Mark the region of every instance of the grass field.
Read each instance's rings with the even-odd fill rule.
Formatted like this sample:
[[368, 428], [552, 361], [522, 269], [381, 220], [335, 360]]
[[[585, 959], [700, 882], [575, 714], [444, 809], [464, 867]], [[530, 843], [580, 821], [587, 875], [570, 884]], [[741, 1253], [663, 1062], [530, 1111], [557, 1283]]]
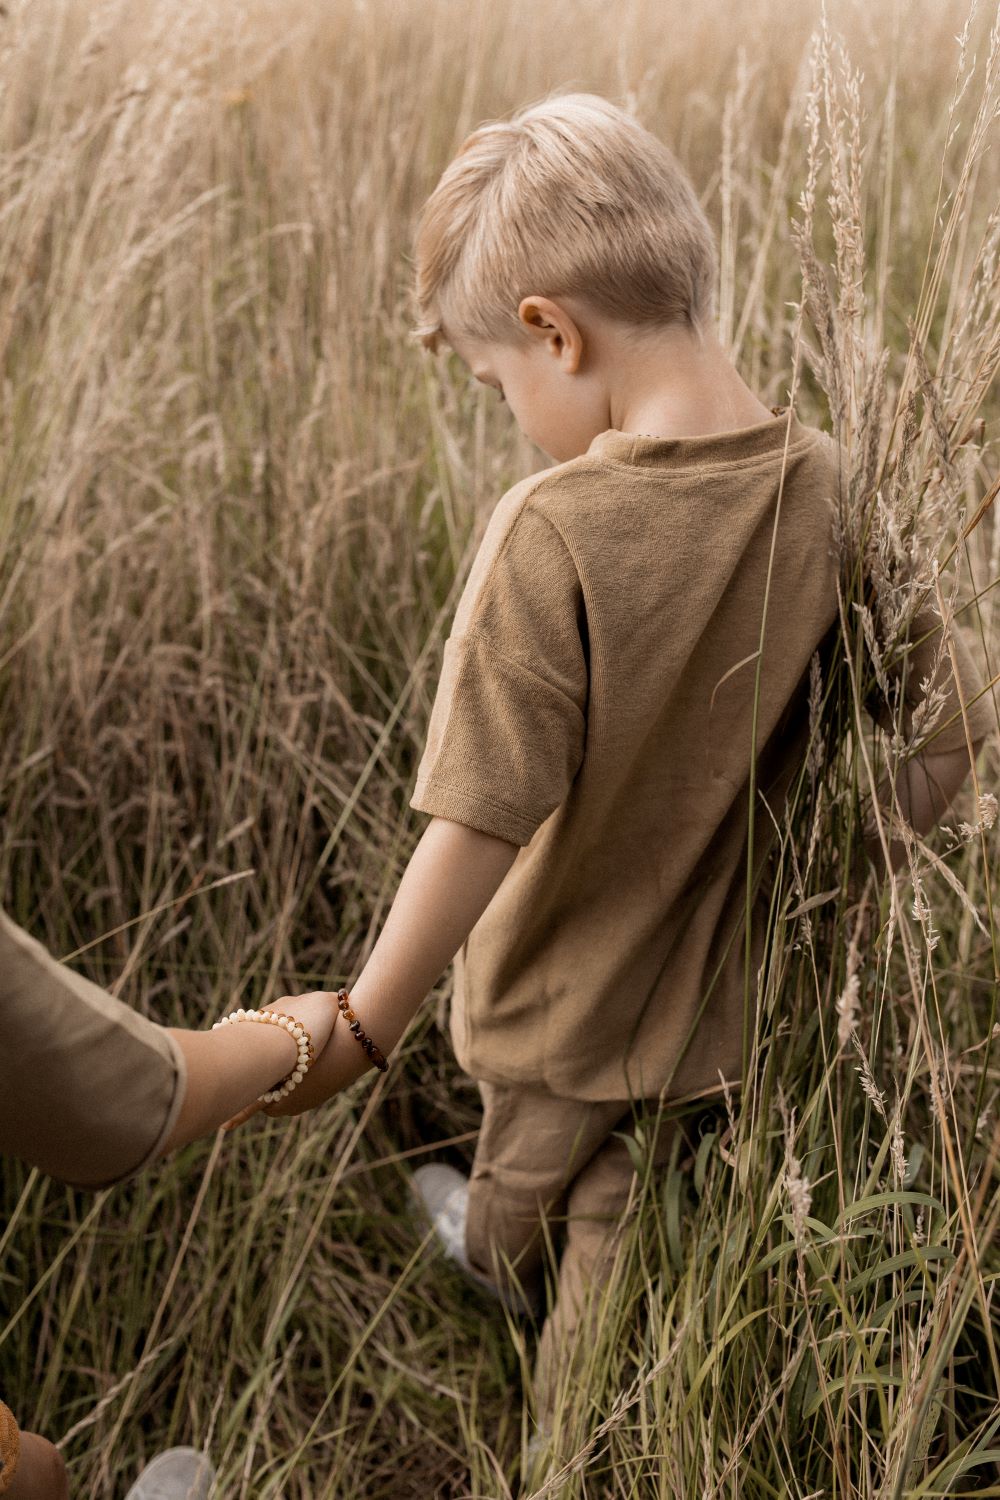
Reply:
[[909, 871], [869, 889], [868, 937], [842, 891], [862, 798], [891, 746], [865, 716], [892, 621], [861, 622], [858, 560], [886, 574], [900, 545], [968, 605], [961, 617], [985, 670], [996, 671], [1000, 534], [988, 501], [998, 473], [1000, 316], [997, 8], [942, 0], [879, 4], [809, 4], [460, 0], [5, 0], [0, 24], [0, 901], [54, 951], [162, 1023], [203, 1025], [234, 1004], [353, 981], [364, 965], [425, 820], [407, 807], [453, 608], [489, 511], [507, 485], [544, 462], [455, 362], [429, 357], [410, 339], [409, 244], [415, 210], [472, 126], [565, 85], [629, 102], [692, 171], [720, 240], [720, 333], [758, 395], [838, 434], [852, 458], [844, 522], [845, 651], [815, 692], [815, 739], [785, 824], [751, 1079], [728, 1144], [708, 1135], [693, 1168], [640, 1176], [583, 1386], [565, 1390], [552, 1468], [522, 1479], [534, 1334], [481, 1303], [433, 1259], [406, 1211], [406, 1169], [429, 1154], [468, 1161], [478, 1117], [476, 1090], [455, 1072], [444, 1028], [449, 976], [423, 1010], [391, 1073], [290, 1124], [260, 1119], [114, 1191], [80, 1194], [6, 1161], [0, 1209], [0, 1388], [23, 1422], [62, 1443], [76, 1497], [121, 1497], [145, 1456], [175, 1441], [210, 1447], [227, 1500], [337, 1497], [866, 1497], [1000, 1495], [1000, 1367], [996, 998], [996, 744], [988, 744], [947, 828], [912, 846]]

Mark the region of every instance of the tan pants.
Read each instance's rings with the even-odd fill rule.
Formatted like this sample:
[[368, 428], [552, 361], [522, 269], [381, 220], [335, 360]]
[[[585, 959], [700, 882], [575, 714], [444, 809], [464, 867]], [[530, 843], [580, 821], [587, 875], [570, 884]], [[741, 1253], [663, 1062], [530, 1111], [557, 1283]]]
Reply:
[[[538, 1421], [549, 1424], [557, 1377], [582, 1337], [580, 1323], [589, 1290], [604, 1286], [612, 1265], [613, 1238], [635, 1174], [628, 1148], [611, 1132], [632, 1133], [636, 1119], [644, 1115], [651, 1128], [657, 1112], [656, 1100], [635, 1107], [622, 1101], [592, 1102], [565, 1099], [522, 1086], [480, 1083], [484, 1112], [470, 1181], [466, 1235], [466, 1251], [473, 1268], [500, 1286], [518, 1290], [540, 1308], [548, 1244], [563, 1242], [554, 1304], [543, 1326], [536, 1358], [535, 1391]], [[679, 1119], [662, 1118], [655, 1130], [654, 1166], [665, 1165], [676, 1137], [682, 1134], [681, 1153], [696, 1146], [705, 1112], [717, 1118], [720, 1105], [710, 1101]]]

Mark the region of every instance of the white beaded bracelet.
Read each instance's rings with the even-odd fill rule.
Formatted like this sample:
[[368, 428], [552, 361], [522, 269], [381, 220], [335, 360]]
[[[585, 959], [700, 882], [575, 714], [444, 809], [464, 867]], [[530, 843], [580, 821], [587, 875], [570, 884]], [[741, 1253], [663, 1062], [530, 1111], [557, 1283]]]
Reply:
[[316, 1055], [310, 1034], [301, 1022], [280, 1012], [269, 1010], [256, 1011], [239, 1008], [213, 1024], [213, 1030], [242, 1021], [274, 1024], [288, 1031], [298, 1047], [298, 1057], [294, 1068], [278, 1085], [259, 1096], [260, 1103], [276, 1102], [291, 1093], [312, 1065]]

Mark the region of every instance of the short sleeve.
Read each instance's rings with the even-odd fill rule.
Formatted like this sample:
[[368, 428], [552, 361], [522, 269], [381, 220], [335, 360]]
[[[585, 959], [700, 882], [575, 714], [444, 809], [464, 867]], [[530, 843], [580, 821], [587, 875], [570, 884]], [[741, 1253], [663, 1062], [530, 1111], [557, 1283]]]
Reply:
[[442, 668], [410, 807], [455, 821], [523, 846], [566, 796], [583, 759], [589, 677], [585, 615], [579, 574], [560, 531], [527, 500], [512, 508], [501, 502], [491, 519], [456, 611], [452, 632], [445, 644]]
[[[961, 708], [964, 704], [972, 743], [981, 742], [997, 725], [992, 688], [988, 686], [989, 678], [979, 670], [973, 651], [971, 632], [953, 617], [935, 674], [934, 665], [941, 643], [942, 619], [933, 602], [921, 606], [912, 617], [906, 637], [908, 645], [892, 655], [887, 670], [902, 699], [903, 729], [908, 738], [912, 732], [914, 710], [923, 701], [925, 680], [930, 693], [942, 689], [945, 695], [943, 706], [927, 730], [927, 752], [939, 753], [968, 747]], [[894, 730], [894, 716], [882, 693], [876, 693], [868, 706], [873, 718], [890, 733]], [[957, 679], [948, 644], [949, 640], [957, 663]], [[918, 720], [918, 739], [923, 738]]]

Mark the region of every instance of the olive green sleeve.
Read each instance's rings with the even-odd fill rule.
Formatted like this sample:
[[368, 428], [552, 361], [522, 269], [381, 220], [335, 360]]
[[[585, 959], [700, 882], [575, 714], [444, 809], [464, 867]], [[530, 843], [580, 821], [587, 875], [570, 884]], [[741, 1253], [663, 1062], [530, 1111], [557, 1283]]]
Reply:
[[183, 1059], [170, 1033], [51, 957], [43, 947], [0, 913], [0, 1018], [3, 1080], [0, 1089], [0, 1154], [15, 1156], [74, 1186], [100, 1187], [129, 1177], [158, 1158], [179, 1111], [186, 1081]]

